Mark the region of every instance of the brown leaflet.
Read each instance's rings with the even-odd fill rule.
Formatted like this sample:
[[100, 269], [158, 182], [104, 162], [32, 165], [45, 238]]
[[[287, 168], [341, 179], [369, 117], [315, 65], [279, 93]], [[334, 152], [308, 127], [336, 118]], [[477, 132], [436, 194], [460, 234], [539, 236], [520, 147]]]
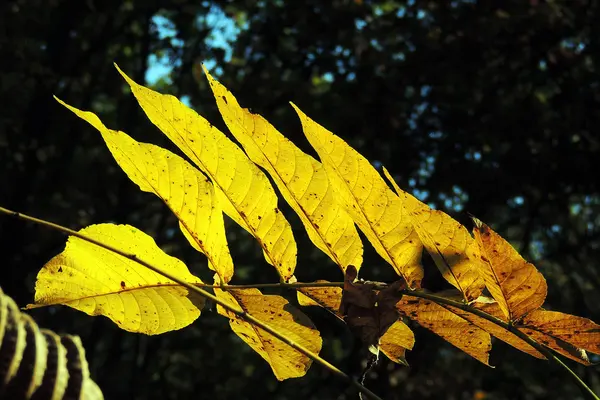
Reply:
[[[414, 334], [406, 324], [399, 320], [392, 324], [381, 338], [379, 343], [381, 351], [391, 360], [404, 365], [408, 365], [405, 359], [405, 351], [413, 348], [414, 342]], [[342, 295], [342, 288], [336, 287], [317, 287], [313, 288], [298, 288], [298, 300], [300, 305], [305, 306], [321, 306], [339, 318], [343, 320], [344, 316], [339, 311]], [[328, 281], [319, 280], [318, 283]]]
[[381, 338], [392, 324], [398, 320], [399, 315], [395, 305], [401, 299], [402, 295], [399, 291], [406, 287], [402, 281], [395, 282], [378, 292], [374, 290], [375, 285], [370, 283], [354, 282], [357, 276], [357, 272], [355, 266], [347, 266], [340, 308], [340, 313], [344, 316], [344, 320], [350, 328], [369, 348], [372, 352], [376, 352]]

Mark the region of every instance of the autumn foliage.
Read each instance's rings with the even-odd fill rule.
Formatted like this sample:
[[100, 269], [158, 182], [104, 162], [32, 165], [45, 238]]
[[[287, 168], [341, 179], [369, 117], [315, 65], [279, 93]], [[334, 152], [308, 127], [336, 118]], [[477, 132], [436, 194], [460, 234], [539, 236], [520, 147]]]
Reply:
[[[299, 305], [324, 307], [346, 323], [376, 354], [379, 350], [394, 362], [405, 363], [405, 352], [414, 346], [414, 334], [405, 322], [411, 319], [488, 366], [491, 335], [534, 357], [547, 358], [545, 347], [583, 364], [590, 364], [585, 351], [600, 353], [600, 326], [587, 319], [544, 309], [547, 287], [543, 275], [498, 234], [475, 217], [472, 232], [443, 212], [434, 209], [398, 187], [386, 169], [385, 178], [361, 155], [340, 138], [309, 118], [294, 104], [306, 137], [320, 158], [320, 162], [299, 149], [262, 117], [242, 108], [230, 92], [205, 71], [223, 119], [242, 149], [212, 124], [176, 99], [139, 85], [119, 69], [146, 115], [192, 162], [155, 145], [135, 141], [125, 133], [107, 128], [96, 115], [59, 102], [98, 130], [119, 166], [141, 190], [158, 196], [179, 220], [180, 228], [192, 247], [205, 255], [214, 274], [214, 294], [235, 309], [241, 309], [317, 354], [322, 347], [321, 335], [306, 315], [282, 296], [262, 294], [259, 289], [232, 289], [227, 286], [235, 272], [227, 244], [223, 219], [223, 212], [255, 238], [268, 264], [275, 268], [282, 283], [294, 284], [297, 249], [291, 227], [278, 206], [278, 199], [271, 180], [302, 222], [311, 241], [338, 265], [344, 277], [344, 287], [335, 286], [297, 287]], [[157, 335], [187, 326], [199, 317], [205, 301], [187, 289], [129, 259], [71, 236], [64, 251], [48, 262], [37, 275], [34, 307], [63, 304], [91, 315], [105, 315], [126, 331]], [[154, 265], [158, 265], [189, 284], [204, 284], [179, 260], [164, 253], [149, 236], [129, 225], [99, 224], [82, 229], [81, 233], [120, 249]], [[303, 376], [313, 360], [221, 306], [217, 312], [228, 318], [232, 331], [268, 362], [278, 380]], [[396, 283], [365, 282], [358, 279], [364, 248], [356, 227], [398, 275]], [[421, 287], [423, 249], [428, 252], [451, 289], [433, 295]]]

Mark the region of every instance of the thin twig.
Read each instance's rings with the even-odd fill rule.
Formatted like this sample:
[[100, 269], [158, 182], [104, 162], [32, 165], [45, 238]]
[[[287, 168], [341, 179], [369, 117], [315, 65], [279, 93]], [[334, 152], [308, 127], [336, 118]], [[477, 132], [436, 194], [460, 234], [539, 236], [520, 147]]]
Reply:
[[194, 285], [198, 287], [205, 288], [248, 289], [281, 288], [295, 289], [302, 288], [312, 288], [335, 287], [343, 287], [344, 283], [342, 282], [311, 282], [307, 283], [298, 282], [294, 283], [270, 283], [258, 284], [236, 285], [228, 285], [194, 284]]
[[[293, 342], [244, 311], [237, 311], [213, 295], [201, 289], [202, 288], [240, 289], [255, 288], [293, 288], [343, 287], [343, 282], [282, 283], [235, 285], [190, 284], [180, 280], [141, 260], [132, 254], [128, 254], [110, 246], [104, 244], [77, 232], [61, 226], [0, 207], [0, 212], [53, 228], [69, 235], [75, 236], [121, 255], [138, 263], [211, 300], [251, 323], [255, 324], [287, 344], [329, 369], [336, 374], [349, 382], [359, 390], [370, 398], [377, 399], [379, 398], [358, 382], [354, 380], [334, 366], [302, 346]], [[513, 325], [508, 323], [485, 312], [463, 303], [419, 290], [404, 289], [400, 291], [405, 295], [427, 299], [438, 304], [444, 304], [474, 314], [495, 324], [512, 333], [533, 347], [557, 365], [566, 370], [583, 392], [592, 399], [596, 400], [600, 399], [583, 380], [550, 350], [536, 341]], [[372, 282], [375, 289], [382, 289], [388, 286], [385, 282]]]
[[283, 335], [245, 311], [237, 309], [210, 293], [192, 284], [186, 282], [167, 272], [140, 259], [134, 254], [129, 254], [114, 247], [103, 243], [71, 229], [46, 221], [0, 207], [0, 212], [18, 218], [39, 224], [61, 232], [68, 235], [77, 237], [81, 239], [127, 258], [179, 284], [193, 292], [212, 301], [241, 318], [254, 325], [259, 327], [270, 334], [326, 368], [339, 377], [345, 380], [370, 399], [377, 400], [383, 400], [368, 389], [336, 367], [318, 355]]

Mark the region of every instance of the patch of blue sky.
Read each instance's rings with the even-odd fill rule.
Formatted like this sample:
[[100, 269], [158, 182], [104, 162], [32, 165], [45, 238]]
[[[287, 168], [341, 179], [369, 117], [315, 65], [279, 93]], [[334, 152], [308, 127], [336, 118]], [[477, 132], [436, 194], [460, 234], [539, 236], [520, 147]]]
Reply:
[[525, 200], [523, 196], [516, 196], [507, 200], [507, 203], [509, 207], [514, 208], [522, 206], [525, 202]]
[[[230, 61], [232, 56], [232, 44], [236, 39], [242, 29], [246, 29], [248, 24], [240, 27], [234, 19], [227, 16], [219, 6], [212, 6], [209, 12], [204, 16], [199, 16], [196, 23], [199, 27], [207, 27], [212, 31], [204, 43], [212, 48], [219, 48], [224, 50], [225, 54], [225, 61]], [[173, 60], [166, 54], [159, 56], [153, 55], [149, 56], [147, 63], [147, 70], [145, 76], [147, 84], [155, 84], [158, 80], [163, 79], [169, 80], [169, 76], [173, 68], [181, 64], [181, 60], [177, 59]], [[160, 39], [171, 38], [171, 45], [175, 48], [181, 48], [184, 44], [182, 40], [177, 38], [177, 31], [173, 22], [166, 17], [161, 15], [154, 15], [152, 20]], [[222, 70], [216, 67], [216, 62], [213, 60], [205, 60], [206, 67], [212, 71], [217, 76], [221, 74]]]

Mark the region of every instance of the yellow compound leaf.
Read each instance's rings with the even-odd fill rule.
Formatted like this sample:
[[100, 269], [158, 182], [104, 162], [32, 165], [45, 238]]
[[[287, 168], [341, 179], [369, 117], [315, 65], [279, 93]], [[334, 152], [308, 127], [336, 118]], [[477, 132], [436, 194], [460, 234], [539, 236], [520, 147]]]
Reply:
[[473, 239], [466, 228], [442, 211], [432, 209], [424, 203], [400, 189], [385, 167], [383, 172], [394, 188], [399, 197], [404, 200], [403, 204], [408, 213], [413, 226], [425, 248], [431, 256], [445, 279], [462, 293], [465, 300], [470, 301], [475, 300], [482, 292], [484, 284], [475, 266], [481, 263], [480, 259], [469, 255], [468, 250], [473, 243]]
[[[103, 315], [109, 318], [124, 330], [152, 335], [180, 329], [190, 324], [197, 319], [204, 304], [204, 299], [194, 294], [190, 294], [187, 289], [138, 263], [82, 239], [72, 236], [68, 240], [64, 251], [50, 260], [38, 273], [35, 288], [35, 303], [26, 308], [62, 304], [92, 315]], [[181, 261], [164, 253], [150, 236], [129, 225], [98, 224], [87, 227], [79, 231], [80, 233], [158, 266], [163, 270], [191, 284], [202, 283], [200, 279], [192, 275]]]
[[450, 343], [479, 361], [489, 366], [489, 353], [491, 349], [491, 339], [489, 334], [475, 325], [457, 315], [441, 306], [431, 301], [410, 296], [404, 296], [397, 306], [400, 312], [420, 325], [430, 330]]
[[343, 208], [336, 202], [334, 190], [329, 182], [324, 168], [318, 161], [303, 152], [262, 117], [242, 108], [231, 93], [205, 70], [219, 109], [230, 131], [242, 145], [251, 160], [266, 170], [276, 184], [285, 199], [300, 218], [312, 242], [344, 270], [349, 265], [354, 265], [358, 269], [362, 261], [363, 246], [353, 221]]
[[189, 157], [195, 165], [211, 179], [224, 212], [257, 239], [263, 250], [266, 260], [276, 268], [282, 280], [286, 282], [293, 276], [296, 263], [297, 250], [290, 225], [277, 206], [277, 196], [267, 177], [234, 143], [205, 119], [170, 95], [164, 95], [137, 84], [119, 69], [148, 118]]
[[516, 321], [525, 314], [540, 307], [543, 303], [547, 294], [547, 285], [545, 279], [533, 264], [526, 262], [510, 244], [478, 219], [474, 219], [475, 225], [474, 236], [479, 249], [479, 256], [482, 261], [480, 272], [487, 288], [492, 296], [497, 302], [508, 321]]
[[405, 356], [406, 350], [410, 350], [414, 347], [415, 340], [413, 331], [402, 321], [399, 320], [390, 326], [384, 335], [380, 339], [379, 345], [381, 350], [388, 358], [394, 362], [405, 365], [408, 365]]
[[547, 346], [565, 356], [586, 365], [590, 364], [585, 351], [586, 350], [596, 354], [600, 354], [600, 326], [589, 319], [559, 312], [538, 309], [528, 313], [517, 327], [529, 335], [538, 342]]
[[142, 191], [153, 193], [163, 200], [179, 220], [181, 230], [192, 246], [207, 256], [210, 268], [216, 272], [223, 283], [229, 282], [233, 274], [233, 265], [227, 243], [222, 212], [214, 192], [213, 186], [206, 177], [182, 158], [160, 147], [151, 144], [139, 143], [123, 132], [107, 129], [95, 114], [77, 109], [57, 99], [63, 105], [97, 129], [101, 134], [113, 156], [119, 165], [132, 181], [138, 185]]
[[[283, 297], [274, 295], [264, 295], [257, 289], [240, 289], [224, 291], [220, 289], [215, 289], [216, 296], [239, 310], [246, 312], [263, 322], [287, 338], [301, 345], [316, 354], [320, 352], [322, 344], [322, 340], [319, 332], [307, 316], [291, 305]], [[237, 335], [264, 359], [268, 362], [278, 380], [282, 380], [304, 376], [312, 362], [310, 358], [260, 328], [249, 323], [232, 313], [218, 306], [219, 313], [230, 318], [230, 326]]]
[[380, 256], [393, 266], [397, 273], [402, 276], [411, 288], [420, 287], [420, 282], [423, 276], [423, 270], [420, 264], [422, 245], [412, 225], [400, 198], [390, 190], [380, 175], [367, 160], [340, 138], [313, 121], [293, 105], [301, 120], [305, 135], [318, 154], [325, 169], [330, 183], [336, 191], [336, 198], [344, 207], [371, 243]]

